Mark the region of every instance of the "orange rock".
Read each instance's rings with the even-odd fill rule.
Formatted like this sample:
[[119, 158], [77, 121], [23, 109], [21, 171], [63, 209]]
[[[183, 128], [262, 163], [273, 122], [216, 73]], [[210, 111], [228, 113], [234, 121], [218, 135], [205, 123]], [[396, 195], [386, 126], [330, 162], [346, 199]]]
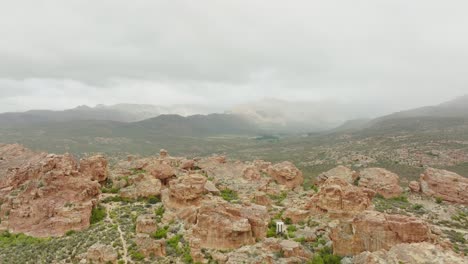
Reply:
[[162, 257], [166, 255], [166, 250], [165, 252], [166, 244], [164, 240], [155, 240], [148, 235], [146, 234], [137, 234], [136, 239], [135, 237], [135, 242], [138, 248], [138, 251], [142, 253], [145, 257], [152, 257], [150, 256], [158, 257]]
[[320, 190], [317, 194], [313, 195], [307, 208], [330, 214], [333, 217], [338, 217], [354, 215], [368, 209], [373, 205], [371, 201], [375, 193], [373, 190], [357, 187], [348, 183], [344, 180], [339, 178], [331, 177], [322, 184]]
[[357, 172], [352, 170], [347, 167], [341, 165], [328, 171], [320, 174], [317, 178], [315, 182], [316, 185], [320, 185], [324, 183], [328, 178], [332, 177], [339, 178], [351, 184], [353, 184], [356, 179], [358, 178], [358, 174]]
[[335, 254], [344, 256], [355, 255], [365, 251], [375, 252], [382, 249], [387, 250], [396, 245], [402, 243], [412, 243], [429, 241], [431, 236], [430, 229], [427, 223], [417, 218], [400, 215], [389, 215], [373, 211], [365, 211], [350, 221], [343, 222], [331, 231], [330, 237], [333, 242], [333, 249]]
[[375, 191], [379, 194], [386, 198], [392, 198], [397, 197], [401, 195], [403, 191], [399, 184], [399, 176], [396, 174], [384, 169], [380, 168], [368, 168], [360, 172], [359, 186], [371, 189]]
[[116, 264], [118, 259], [118, 254], [115, 249], [111, 246], [110, 245], [98, 244], [93, 244], [87, 251], [86, 258], [90, 263], [103, 264], [110, 264], [108, 263]]
[[435, 197], [439, 197], [446, 201], [458, 203], [468, 205], [468, 178], [463, 177], [453, 172], [438, 169], [428, 168], [420, 177], [421, 190], [424, 194]]
[[137, 217], [136, 224], [136, 232], [138, 233], [142, 233], [151, 234], [157, 231], [157, 226], [155, 216], [154, 214], [144, 214], [146, 215], [141, 215]]
[[0, 164], [0, 197], [2, 204], [0, 210], [1, 225], [10, 231], [16, 233], [20, 232], [39, 237], [59, 236], [70, 230], [82, 230], [88, 227], [92, 208], [97, 202], [100, 191], [100, 184], [96, 181], [92, 181], [93, 175], [100, 176], [96, 178], [103, 179], [102, 173], [107, 170], [105, 161], [99, 158], [95, 159], [87, 159], [82, 166], [84, 170], [80, 171], [77, 161], [69, 154], [59, 155], [40, 153], [35, 153], [18, 145], [2, 145], [0, 152], [3, 160]]
[[409, 184], [408, 188], [409, 186], [409, 188], [412, 192], [416, 192], [416, 193], [421, 191], [421, 188], [419, 182], [415, 181], [411, 181]]
[[268, 168], [268, 174], [276, 181], [280, 184], [292, 189], [296, 187], [301, 186], [304, 180], [303, 176], [301, 171], [294, 166], [291, 162], [287, 161], [273, 165]]
[[94, 156], [80, 160], [80, 166], [79, 171], [85, 176], [89, 176], [90, 179], [95, 181], [102, 182], [106, 180], [108, 175], [108, 171], [107, 170], [108, 166], [108, 162], [107, 161], [103, 156], [99, 155], [95, 156]]

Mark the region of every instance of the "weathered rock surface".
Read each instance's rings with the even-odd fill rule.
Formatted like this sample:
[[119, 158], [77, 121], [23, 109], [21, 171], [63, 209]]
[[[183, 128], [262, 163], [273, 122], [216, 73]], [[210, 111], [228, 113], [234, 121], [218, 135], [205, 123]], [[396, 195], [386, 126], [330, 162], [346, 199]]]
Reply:
[[373, 190], [357, 187], [350, 184], [344, 180], [339, 178], [331, 177], [324, 182], [321, 186], [320, 191], [311, 197], [308, 207], [310, 209], [315, 209], [321, 212], [327, 213], [333, 216], [337, 216], [337, 217], [353, 215], [368, 209], [372, 206], [372, 199], [375, 194]]
[[79, 169], [80, 173], [86, 176], [89, 176], [91, 180], [95, 181], [102, 182], [106, 180], [108, 175], [108, 163], [106, 159], [102, 156], [100, 155], [96, 155], [98, 156], [94, 156], [80, 160]]
[[138, 248], [138, 251], [142, 253], [145, 257], [151, 257], [149, 256], [160, 257], [165, 256], [166, 254], [165, 247], [166, 249], [166, 244], [164, 240], [156, 240], [150, 237], [149, 235], [145, 234], [137, 234], [135, 241], [136, 244]]
[[207, 178], [202, 175], [196, 174], [192, 174], [190, 175], [182, 176], [172, 180], [169, 183], [169, 201], [172, 205], [171, 207], [185, 206], [194, 205], [198, 204], [204, 193], [206, 192], [205, 185], [207, 182]]
[[265, 237], [269, 218], [266, 208], [258, 205], [244, 206], [236, 206], [226, 203], [204, 203], [198, 211], [197, 221], [193, 229], [193, 243], [199, 244], [200, 248], [220, 249], [234, 249], [246, 245], [255, 243], [256, 238], [261, 239]]
[[105, 176], [107, 162], [103, 161], [101, 157], [93, 157], [83, 160], [82, 170], [77, 162], [70, 154], [60, 155], [33, 152], [18, 145], [2, 145], [0, 149], [0, 155], [3, 159], [0, 163], [0, 199], [2, 203], [0, 210], [1, 226], [9, 231], [17, 233], [21, 232], [29, 235], [41, 237], [59, 236], [70, 230], [81, 230], [88, 227], [92, 208], [97, 202], [100, 191], [100, 184], [90, 179], [103, 180]]
[[374, 252], [382, 249], [387, 250], [396, 245], [402, 243], [412, 243], [428, 241], [431, 239], [430, 229], [427, 223], [417, 218], [400, 215], [389, 215], [373, 211], [365, 211], [357, 216], [351, 221], [345, 221], [331, 231], [330, 237], [333, 242], [333, 247], [334, 253], [343, 256], [356, 255], [365, 251]]
[[299, 186], [303, 184], [304, 179], [301, 171], [293, 164], [290, 162], [286, 161], [270, 166], [268, 169], [268, 174], [275, 180], [280, 184], [292, 189]]
[[138, 217], [136, 221], [136, 232], [139, 233], [143, 233], [150, 234], [154, 233], [157, 229], [156, 219], [154, 214], [145, 214], [138, 216]]
[[379, 194], [386, 198], [392, 198], [397, 197], [401, 195], [403, 191], [399, 184], [399, 176], [396, 174], [384, 169], [380, 168], [369, 168], [361, 171], [360, 173], [359, 186], [371, 189], [375, 191]]
[[129, 186], [122, 188], [119, 192], [121, 197], [126, 198], [134, 199], [141, 198], [146, 198], [160, 195], [162, 185], [160, 180], [153, 177], [145, 173], [140, 173], [140, 174], [129, 176], [128, 182]]
[[438, 246], [424, 242], [423, 243], [403, 244], [394, 245], [389, 251], [382, 250], [374, 252], [364, 252], [354, 257], [352, 262], [355, 264], [397, 264], [404, 263], [427, 264], [445, 264], [468, 263], [468, 257], [464, 257], [456, 254], [452, 251], [448, 251]]
[[243, 174], [243, 178], [249, 180], [259, 180], [261, 177], [260, 171], [254, 166], [247, 166], [242, 173]]
[[353, 184], [356, 179], [358, 178], [359, 174], [355, 171], [354, 171], [347, 167], [341, 165], [328, 171], [320, 174], [315, 181], [316, 185], [321, 185], [326, 182], [327, 179], [331, 177], [339, 178], [351, 184]]
[[418, 183], [420, 182], [415, 181], [411, 181], [408, 186], [411, 191], [414, 192], [420, 192], [421, 188], [420, 184]]
[[424, 194], [435, 197], [439, 197], [446, 201], [468, 205], [468, 178], [463, 177], [453, 172], [438, 169], [428, 168], [420, 177], [421, 190]]
[[86, 258], [89, 263], [102, 264], [107, 264], [111, 263], [113, 264], [117, 263], [118, 257], [118, 255], [116, 251], [112, 246], [108, 245], [98, 244], [93, 244], [88, 250], [86, 254]]
[[289, 208], [287, 208], [283, 214], [283, 216], [285, 219], [287, 218], [291, 219], [292, 223], [296, 224], [307, 219], [310, 215], [310, 212], [307, 210], [302, 210], [297, 208], [291, 207]]

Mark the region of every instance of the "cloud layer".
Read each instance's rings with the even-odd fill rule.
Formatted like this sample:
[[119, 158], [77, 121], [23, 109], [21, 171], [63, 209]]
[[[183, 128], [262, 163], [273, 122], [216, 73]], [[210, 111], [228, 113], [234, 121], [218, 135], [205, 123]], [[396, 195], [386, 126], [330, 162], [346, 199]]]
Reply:
[[440, 102], [468, 92], [468, 21], [466, 1], [451, 0], [447, 1], [424, 0], [408, 1], [399, 0], [315, 1], [203, 0], [121, 1], [117, 0], [99, 1], [17, 1], [2, 4], [0, 11], [0, 112], [42, 108], [60, 109], [83, 104], [110, 104], [122, 102], [159, 104], [193, 103], [217, 105], [221, 108], [242, 102], [267, 97], [276, 97], [289, 100], [309, 100], [332, 99], [362, 103], [379, 104], [383, 108], [392, 110]]

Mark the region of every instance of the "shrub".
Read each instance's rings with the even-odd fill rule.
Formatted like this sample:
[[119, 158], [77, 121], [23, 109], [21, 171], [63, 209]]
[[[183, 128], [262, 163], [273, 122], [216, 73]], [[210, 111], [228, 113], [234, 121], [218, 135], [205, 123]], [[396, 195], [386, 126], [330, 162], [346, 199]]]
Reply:
[[65, 233], [66, 236], [70, 236], [76, 233], [76, 231], [74, 230], [70, 230]]
[[94, 224], [99, 222], [103, 220], [106, 216], [106, 212], [105, 208], [100, 205], [97, 205], [99, 206], [93, 208], [92, 211], [90, 221], [91, 224]]
[[317, 253], [312, 260], [307, 263], [310, 264], [340, 264], [342, 258], [340, 256], [334, 255], [333, 254], [331, 248], [327, 247], [324, 247], [318, 252]]
[[169, 227], [167, 226], [163, 227], [165, 228], [159, 229], [152, 234], [152, 237], [156, 239], [160, 239], [167, 238], [167, 235]]
[[233, 190], [227, 188], [220, 191], [221, 195], [222, 198], [227, 201], [230, 202], [238, 199], [238, 197], [237, 193]]
[[132, 251], [131, 253], [131, 257], [133, 260], [140, 261], [145, 259], [145, 256], [140, 252], [136, 251]]
[[149, 204], [156, 204], [162, 201], [157, 197], [155, 196], [152, 196], [148, 198], [147, 201]]
[[442, 204], [443, 200], [441, 197], [436, 197], [435, 199], [437, 204]]

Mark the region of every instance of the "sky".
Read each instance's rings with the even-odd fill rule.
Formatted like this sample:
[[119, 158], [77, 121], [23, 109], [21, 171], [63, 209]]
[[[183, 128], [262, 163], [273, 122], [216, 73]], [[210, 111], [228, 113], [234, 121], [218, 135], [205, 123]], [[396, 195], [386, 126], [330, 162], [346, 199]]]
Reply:
[[165, 0], [149, 1], [93, 0], [0, 1], [0, 112], [36, 109], [63, 109], [83, 105], [137, 103], [162, 105], [181, 104], [203, 104], [225, 109], [244, 102], [251, 102], [265, 98], [276, 98], [293, 101], [315, 101], [328, 100], [376, 106], [372, 111], [394, 111], [418, 106], [436, 104], [468, 93], [468, 2], [463, 0], [357, 0], [353, 1], [319, 0], [312, 1], [242, 0]]

